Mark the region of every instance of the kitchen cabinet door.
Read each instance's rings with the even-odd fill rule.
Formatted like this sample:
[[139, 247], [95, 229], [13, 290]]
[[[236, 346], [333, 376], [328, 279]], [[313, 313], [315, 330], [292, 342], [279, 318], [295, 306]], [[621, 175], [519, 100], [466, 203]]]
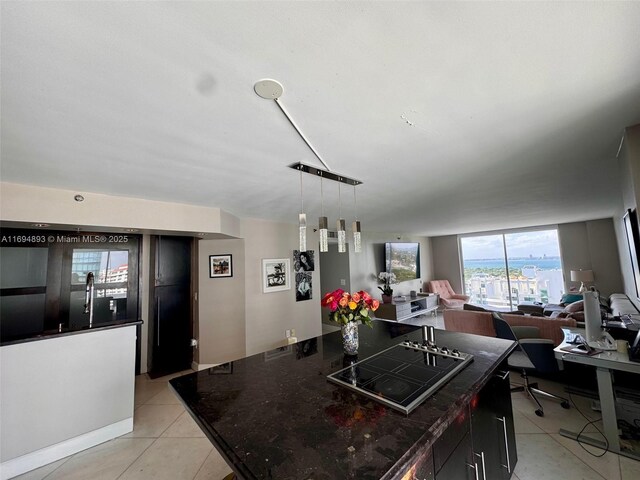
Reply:
[[495, 374], [471, 403], [471, 426], [474, 461], [479, 465], [479, 478], [484, 480], [507, 479], [511, 477], [517, 458], [508, 371]]
[[477, 472], [478, 466], [474, 460], [472, 454], [471, 436], [468, 431], [435, 476], [435, 480], [478, 480]]

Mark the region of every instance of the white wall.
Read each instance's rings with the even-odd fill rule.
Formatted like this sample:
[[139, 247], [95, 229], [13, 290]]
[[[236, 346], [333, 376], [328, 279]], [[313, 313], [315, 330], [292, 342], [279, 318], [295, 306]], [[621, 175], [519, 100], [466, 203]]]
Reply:
[[[216, 233], [237, 236], [239, 232], [239, 220], [228, 213], [216, 208], [148, 200], [144, 199], [15, 184], [3, 182], [0, 186], [1, 221], [44, 223], [55, 225], [88, 226], [92, 227], [121, 229], [134, 228], [141, 230], [173, 232]], [[86, 199], [82, 202], [76, 202], [73, 196], [80, 192]]]
[[378, 288], [379, 284], [377, 278], [378, 274], [385, 270], [385, 242], [418, 242], [420, 246], [420, 272], [421, 278], [414, 281], [408, 281], [392, 286], [395, 295], [408, 295], [411, 290], [419, 291], [422, 286], [422, 281], [431, 277], [432, 273], [432, 263], [430, 239], [426, 237], [402, 235], [395, 233], [372, 232], [364, 231], [362, 235], [362, 253], [353, 253], [353, 247], [349, 243], [349, 252], [351, 291], [365, 290], [376, 298], [381, 299], [381, 292]]
[[640, 204], [640, 124], [626, 129], [624, 141], [618, 161], [620, 184], [620, 204], [618, 213], [614, 219], [614, 224], [619, 254], [619, 262], [622, 276], [623, 290], [635, 305], [640, 310], [640, 300], [637, 296], [630, 257], [623, 220], [624, 215], [628, 209], [637, 209]]
[[594, 270], [594, 284], [603, 296], [607, 296], [613, 293], [621, 293], [623, 286], [613, 220], [611, 218], [563, 224], [558, 224], [558, 234], [563, 264], [563, 273], [565, 281], [565, 291], [569, 291], [573, 287], [579, 287], [579, 284], [570, 280], [570, 270]]
[[[217, 364], [244, 357], [246, 353], [246, 306], [245, 283], [245, 242], [242, 238], [228, 240], [199, 240], [198, 245], [198, 320], [195, 334], [199, 345], [194, 354], [194, 361], [201, 366]], [[232, 277], [218, 278], [209, 278], [209, 255], [232, 254]]]
[[2, 479], [11, 472], [21, 473], [72, 454], [131, 431], [133, 426], [134, 394], [134, 369], [136, 326], [134, 325], [4, 346], [0, 348], [0, 394], [2, 409], [0, 420], [0, 457], [2, 461]]
[[[255, 219], [243, 219], [241, 223], [242, 227], [242, 236], [245, 242], [245, 281], [246, 323], [246, 354], [250, 355], [278, 347], [286, 344], [285, 330], [295, 328], [298, 340], [314, 337], [322, 334], [320, 301], [322, 293], [320, 289], [320, 270], [319, 261], [315, 261], [315, 270], [312, 275], [313, 299], [296, 303], [294, 278], [292, 274], [291, 290], [262, 294], [262, 259], [271, 258], [290, 258], [293, 267], [293, 250], [298, 248], [298, 225], [273, 222]], [[307, 238], [308, 250], [314, 250], [317, 258], [318, 236], [308, 227]]]
[[458, 237], [455, 235], [447, 235], [449, 236], [431, 237], [431, 247], [433, 262], [433, 277], [426, 280], [448, 280], [455, 292], [460, 293], [464, 292], [460, 264], [461, 259], [459, 250]]

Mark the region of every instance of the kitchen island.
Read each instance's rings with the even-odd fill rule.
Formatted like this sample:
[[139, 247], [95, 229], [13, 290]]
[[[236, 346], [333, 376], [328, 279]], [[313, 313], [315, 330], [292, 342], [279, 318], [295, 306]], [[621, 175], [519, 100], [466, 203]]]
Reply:
[[142, 322], [137, 319], [97, 324], [92, 327], [48, 331], [3, 340], [0, 349], [0, 402], [2, 409], [0, 420], [0, 479], [8, 479], [132, 431], [133, 425], [136, 339], [136, 330]]
[[[407, 416], [374, 400], [327, 381], [326, 376], [350, 365], [352, 359], [343, 355], [340, 332], [336, 332], [210, 369], [173, 379], [170, 383], [190, 413], [240, 479], [414, 479], [510, 478], [516, 459], [508, 375], [502, 368], [508, 355], [516, 347], [514, 342], [480, 336], [436, 330], [436, 344], [473, 355], [473, 361]], [[422, 329], [413, 326], [376, 322], [373, 329], [360, 325], [360, 360], [406, 340], [422, 342]]]

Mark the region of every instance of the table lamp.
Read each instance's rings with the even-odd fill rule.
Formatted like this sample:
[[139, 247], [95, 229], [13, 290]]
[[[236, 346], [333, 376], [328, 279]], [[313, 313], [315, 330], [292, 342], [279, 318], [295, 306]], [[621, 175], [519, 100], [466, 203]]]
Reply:
[[594, 276], [592, 270], [571, 270], [571, 281], [576, 282], [582, 282], [579, 291], [581, 293], [587, 292], [587, 287], [585, 286], [585, 282], [594, 282]]

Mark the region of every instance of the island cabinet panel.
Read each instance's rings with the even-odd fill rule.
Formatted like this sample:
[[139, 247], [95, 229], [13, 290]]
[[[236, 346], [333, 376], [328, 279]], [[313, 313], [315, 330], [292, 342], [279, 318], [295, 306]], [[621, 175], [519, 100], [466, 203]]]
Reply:
[[470, 480], [477, 479], [476, 472], [478, 465], [473, 463], [472, 449], [470, 432], [466, 432], [462, 438], [440, 470], [436, 473], [435, 480]]
[[507, 369], [498, 369], [484, 387], [470, 402], [468, 415], [461, 414], [447, 429], [434, 444], [433, 449], [434, 464], [437, 480], [456, 480], [460, 479], [495, 480], [511, 478], [517, 459], [515, 444], [515, 435], [508, 374]]
[[487, 384], [471, 403], [471, 424], [473, 451], [475, 461], [480, 468], [478, 478], [483, 480], [504, 479], [510, 479], [517, 460], [515, 437], [508, 371], [506, 368], [497, 371]]

